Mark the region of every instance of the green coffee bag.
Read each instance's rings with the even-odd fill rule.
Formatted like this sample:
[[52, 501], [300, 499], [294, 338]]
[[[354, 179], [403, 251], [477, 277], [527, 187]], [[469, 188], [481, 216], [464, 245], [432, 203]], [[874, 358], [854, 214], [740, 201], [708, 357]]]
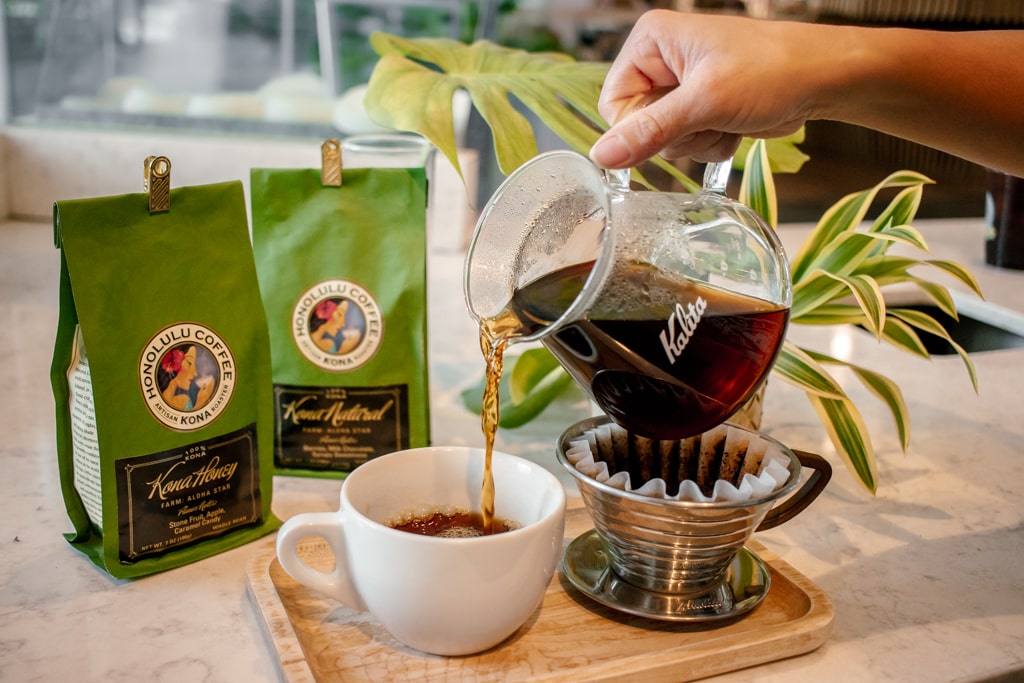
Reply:
[[370, 458], [397, 450], [429, 444], [426, 314], [426, 181], [424, 168], [345, 169], [341, 186], [324, 186], [320, 169], [252, 169], [251, 176], [253, 243], [261, 291], [267, 315], [272, 353], [275, 414], [275, 463], [280, 473], [304, 476], [341, 476]]
[[66, 536], [73, 546], [115, 577], [137, 577], [185, 564], [256, 539], [280, 525], [271, 512], [273, 421], [267, 329], [254, 266], [241, 183], [235, 182], [170, 190], [170, 210], [150, 214], [147, 193], [58, 202], [54, 206], [55, 240], [61, 252], [60, 312], [50, 379], [55, 397], [59, 471], [66, 507], [75, 531]]

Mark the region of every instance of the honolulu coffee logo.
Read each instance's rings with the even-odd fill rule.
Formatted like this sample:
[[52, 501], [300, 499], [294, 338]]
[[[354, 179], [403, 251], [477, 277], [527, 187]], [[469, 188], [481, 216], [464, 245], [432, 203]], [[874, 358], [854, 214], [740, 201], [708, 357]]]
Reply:
[[368, 290], [354, 282], [342, 279], [334, 279], [318, 283], [302, 294], [294, 307], [292, 317], [292, 336], [301, 353], [311, 362], [323, 369], [336, 372], [350, 371], [362, 366], [374, 356], [383, 338], [383, 316], [377, 301]]
[[230, 348], [218, 334], [199, 323], [181, 322], [164, 328], [149, 340], [140, 356], [139, 373], [142, 393], [148, 408], [155, 418], [166, 426], [179, 431], [193, 431], [208, 425], [218, 417], [229, 403], [235, 388], [235, 361]]

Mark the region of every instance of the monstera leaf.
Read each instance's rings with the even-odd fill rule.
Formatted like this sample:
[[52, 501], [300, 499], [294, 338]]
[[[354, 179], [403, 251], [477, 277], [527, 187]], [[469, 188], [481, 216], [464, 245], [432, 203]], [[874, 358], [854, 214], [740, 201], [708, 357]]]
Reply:
[[[536, 135], [530, 121], [514, 103], [521, 104], [575, 151], [586, 154], [607, 126], [596, 107], [609, 64], [578, 61], [566, 54], [550, 52], [533, 53], [481, 41], [470, 44], [443, 38], [408, 39], [379, 31], [370, 36], [371, 44], [380, 57], [369, 82], [365, 103], [368, 114], [380, 126], [422, 134], [447, 157], [460, 174], [454, 131], [453, 100], [456, 90], [467, 90], [477, 111], [492, 130], [498, 167], [507, 175], [537, 154]], [[803, 129], [790, 136], [769, 141], [769, 155], [774, 172], [796, 173], [808, 158], [795, 145], [803, 141]], [[697, 191], [701, 186], [666, 160], [656, 157], [651, 162], [678, 182], [687, 191]], [[736, 157], [741, 168], [751, 141], [745, 139]], [[634, 179], [650, 187], [645, 177], [634, 169]]]
[[481, 40], [470, 45], [444, 38], [407, 39], [384, 33], [371, 35], [371, 44], [381, 57], [371, 77], [366, 100], [367, 112], [379, 125], [418, 132], [428, 138], [458, 169], [451, 101], [456, 90], [465, 89], [471, 96], [473, 104], [490, 127], [501, 132], [495, 139], [498, 165], [506, 175], [538, 153], [534, 132], [529, 121], [512, 103], [512, 96], [534, 113], [556, 134], [576, 149], [588, 149], [598, 137], [602, 119], [595, 106], [607, 68], [606, 64], [578, 62], [568, 55], [557, 53], [530, 53]]

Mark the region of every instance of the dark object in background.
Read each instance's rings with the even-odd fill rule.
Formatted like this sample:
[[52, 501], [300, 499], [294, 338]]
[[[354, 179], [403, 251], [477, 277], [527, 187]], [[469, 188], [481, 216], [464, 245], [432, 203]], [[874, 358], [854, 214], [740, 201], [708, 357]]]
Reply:
[[991, 170], [988, 173], [988, 186], [986, 195], [985, 214], [986, 227], [985, 258], [987, 263], [1005, 268], [1024, 269], [1024, 179]]

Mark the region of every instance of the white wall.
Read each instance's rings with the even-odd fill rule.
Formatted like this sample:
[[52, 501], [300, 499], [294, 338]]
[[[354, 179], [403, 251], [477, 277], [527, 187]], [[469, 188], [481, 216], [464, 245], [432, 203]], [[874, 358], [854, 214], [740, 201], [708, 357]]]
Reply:
[[2, 130], [7, 149], [9, 214], [20, 217], [50, 219], [54, 201], [142, 192], [143, 162], [147, 156], [166, 155], [172, 162], [171, 187], [241, 180], [248, 190], [249, 169], [255, 167], [318, 167], [320, 162], [319, 145], [298, 141], [211, 135], [186, 135], [161, 131], [124, 132], [37, 126], [10, 126]]
[[[9, 120], [10, 112], [10, 88], [6, 18], [6, 12], [0, 8], [0, 125], [4, 124]], [[4, 215], [0, 212], [0, 216]]]
[[[319, 168], [321, 147], [316, 141], [257, 137], [187, 134], [157, 131], [124, 132], [37, 126], [0, 126], [0, 216], [50, 221], [54, 201], [143, 192], [143, 162], [149, 155], [166, 155], [172, 163], [171, 186], [176, 187], [241, 180], [248, 202], [250, 168]], [[468, 199], [476, 193], [478, 166], [475, 151], [461, 151], [460, 164], [466, 176], [465, 186], [443, 155], [435, 152], [430, 191], [429, 238], [435, 247], [448, 251], [465, 249], [477, 212]]]
[[[9, 215], [8, 198], [8, 189], [10, 173], [8, 169], [6, 149], [7, 145], [5, 136], [0, 133], [0, 221]], [[1, 133], [3, 128], [0, 128]]]

